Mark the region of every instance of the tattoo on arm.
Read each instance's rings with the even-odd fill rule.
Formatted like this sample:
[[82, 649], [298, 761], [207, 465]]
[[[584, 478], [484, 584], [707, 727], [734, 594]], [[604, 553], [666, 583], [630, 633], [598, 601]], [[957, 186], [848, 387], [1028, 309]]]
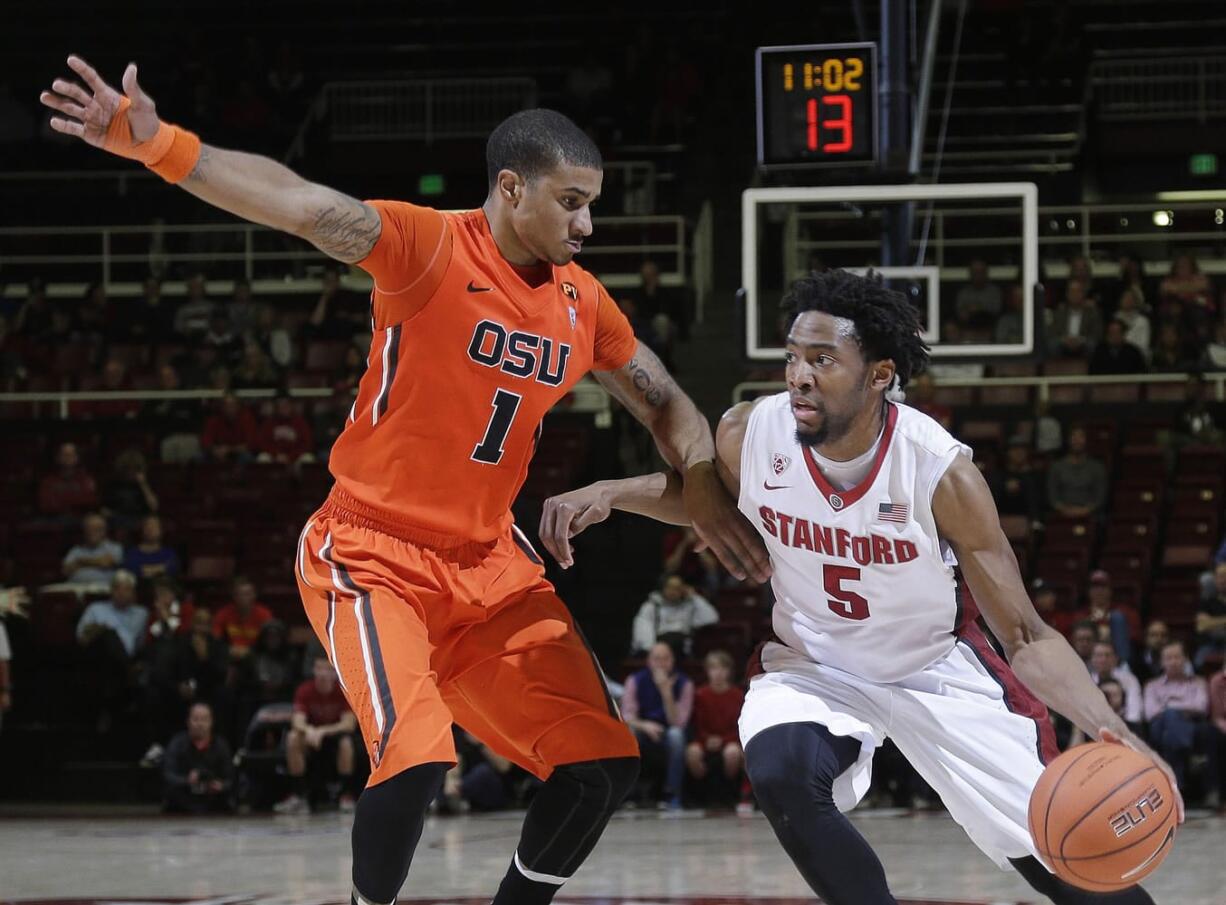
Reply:
[[207, 183], [206, 168], [211, 155], [212, 149], [207, 145], [202, 144], [196, 164], [186, 179], [198, 183]]
[[667, 385], [668, 380], [667, 375], [662, 375], [667, 379], [661, 382], [659, 373], [653, 376], [651, 366], [652, 362], [635, 357], [627, 364], [626, 370], [635, 388], [646, 403], [653, 408], [658, 408], [666, 402], [669, 396]]
[[381, 218], [376, 210], [355, 200], [338, 194], [333, 203], [317, 209], [312, 212], [306, 238], [327, 255], [347, 263], [357, 262], [369, 255], [381, 233]]

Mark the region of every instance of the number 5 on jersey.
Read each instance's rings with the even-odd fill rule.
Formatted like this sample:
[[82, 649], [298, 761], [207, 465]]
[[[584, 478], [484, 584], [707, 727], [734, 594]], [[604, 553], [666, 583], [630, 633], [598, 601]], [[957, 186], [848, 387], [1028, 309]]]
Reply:
[[522, 399], [518, 394], [499, 388], [495, 393], [492, 402], [493, 411], [484, 436], [474, 449], [471, 458], [476, 461], [488, 464], [497, 464], [503, 456], [505, 440], [512, 424]]
[[860, 580], [861, 572], [859, 568], [827, 564], [823, 566], [823, 582], [826, 593], [833, 599], [827, 601], [829, 609], [840, 617], [858, 621], [866, 619], [870, 616], [868, 601], [858, 593], [844, 588], [842, 582]]

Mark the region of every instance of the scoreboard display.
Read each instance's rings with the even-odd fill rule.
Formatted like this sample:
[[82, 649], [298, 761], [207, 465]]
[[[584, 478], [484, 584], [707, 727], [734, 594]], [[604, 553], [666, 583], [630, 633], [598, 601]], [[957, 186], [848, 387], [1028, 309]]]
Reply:
[[757, 158], [761, 167], [802, 166], [866, 166], [877, 162], [877, 96], [876, 45], [872, 43], [850, 43], [763, 47], [756, 50]]

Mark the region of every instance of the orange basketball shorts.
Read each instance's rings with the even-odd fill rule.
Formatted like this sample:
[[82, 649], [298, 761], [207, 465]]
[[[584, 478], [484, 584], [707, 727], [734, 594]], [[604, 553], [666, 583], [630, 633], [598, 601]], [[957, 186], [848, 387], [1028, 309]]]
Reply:
[[335, 493], [306, 525], [300, 538], [295, 569], [305, 611], [334, 668], [359, 723], [371, 763], [370, 786], [413, 766], [429, 762], [455, 762], [452, 722], [476, 736], [496, 752], [544, 780], [558, 765], [602, 758], [638, 756], [638, 748], [608, 692], [595, 657], [571, 615], [544, 575], [542, 562], [521, 532], [514, 527], [492, 544], [462, 544], [447, 548], [414, 543], [403, 530], [370, 521], [337, 504]]

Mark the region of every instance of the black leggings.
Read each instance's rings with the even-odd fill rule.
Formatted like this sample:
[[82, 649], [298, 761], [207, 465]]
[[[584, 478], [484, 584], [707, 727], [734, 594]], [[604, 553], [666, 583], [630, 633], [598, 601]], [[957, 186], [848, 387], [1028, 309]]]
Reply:
[[[897, 905], [889, 890], [881, 863], [864, 838], [833, 803], [833, 781], [856, 762], [862, 745], [858, 739], [832, 735], [823, 725], [811, 722], [776, 725], [756, 735], [746, 748], [746, 766], [754, 791], [780, 842], [810, 887], [829, 905]], [[1140, 886], [1109, 895], [1081, 891], [1052, 875], [1033, 856], [1010, 861], [1027, 882], [1057, 905], [1152, 905], [1152, 900]]]

